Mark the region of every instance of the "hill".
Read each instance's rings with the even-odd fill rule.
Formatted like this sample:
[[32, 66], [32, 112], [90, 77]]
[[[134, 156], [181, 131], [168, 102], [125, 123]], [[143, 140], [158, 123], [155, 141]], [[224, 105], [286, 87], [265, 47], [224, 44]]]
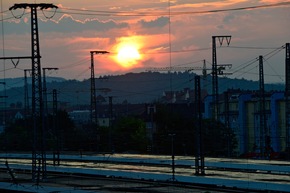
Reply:
[[[0, 79], [0, 82], [4, 82], [6, 83], [7, 89], [17, 87], [23, 87], [24, 85], [24, 77], [20, 77], [22, 78], [12, 78]], [[51, 82], [58, 82], [65, 81], [65, 79], [64, 78], [56, 77], [47, 77], [46, 80], [46, 82], [50, 83]], [[27, 80], [28, 84], [31, 84], [31, 77], [28, 77]], [[0, 91], [3, 91], [4, 90], [4, 86], [0, 86]]]
[[[186, 72], [172, 73], [146, 72], [142, 72], [140, 73], [130, 73], [122, 75], [110, 75], [97, 78], [95, 83], [97, 96], [102, 95], [106, 101], [110, 95], [113, 97], [113, 103], [122, 103], [126, 101], [133, 104], [140, 103], [149, 103], [157, 100], [161, 98], [164, 91], [179, 91], [187, 88], [194, 89], [194, 73]], [[52, 97], [51, 94], [53, 89], [57, 89], [59, 93], [58, 98], [59, 101], [68, 103], [71, 105], [90, 105], [90, 79], [81, 81], [73, 80], [67, 80], [60, 78], [50, 78], [47, 82], [47, 87], [48, 99], [50, 102]], [[231, 79], [223, 77], [225, 78], [219, 78], [219, 92], [223, 92], [229, 88], [233, 89], [252, 90], [259, 90], [259, 82], [242, 79]], [[23, 77], [15, 80], [6, 81], [6, 88], [7, 104], [16, 103], [23, 103], [24, 99]], [[211, 81], [211, 76], [206, 79], [202, 79], [201, 83], [201, 87], [210, 93], [212, 92]], [[286, 87], [282, 84], [267, 84], [265, 86], [266, 90], [281, 91]], [[29, 95], [31, 95], [31, 85], [29, 85]], [[4, 96], [4, 91], [0, 91], [0, 96]]]

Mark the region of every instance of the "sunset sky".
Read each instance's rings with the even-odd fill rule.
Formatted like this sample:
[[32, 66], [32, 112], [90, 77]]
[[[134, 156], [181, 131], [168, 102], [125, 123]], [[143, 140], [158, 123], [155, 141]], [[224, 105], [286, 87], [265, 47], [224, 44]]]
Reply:
[[[95, 76], [106, 75], [123, 74], [129, 72], [141, 72], [152, 67], [202, 67], [204, 58], [207, 62], [207, 67], [211, 69], [212, 59], [212, 36], [231, 35], [232, 39], [228, 47], [224, 40], [222, 48], [217, 41], [217, 56], [218, 64], [232, 64], [232, 68], [227, 71], [234, 74], [227, 76], [233, 78], [258, 80], [258, 63], [257, 59], [260, 55], [264, 55], [264, 64], [265, 82], [285, 82], [285, 49], [279, 49], [290, 41], [290, 1], [276, 0], [174, 0], [170, 1], [166, 0], [124, 0], [120, 1], [108, 0], [87, 0], [83, 1], [61, 0], [39, 1], [1, 0], [0, 29], [0, 57], [21, 56], [31, 56], [30, 27], [30, 10], [16, 9], [11, 13], [8, 9], [16, 3], [52, 3], [59, 7], [53, 16], [55, 10], [38, 10], [38, 18], [40, 38], [41, 67], [59, 67], [58, 72], [52, 72], [48, 75], [81, 80], [90, 78], [90, 51], [108, 51], [110, 54], [95, 55]], [[23, 77], [23, 69], [31, 68], [31, 60], [21, 60], [15, 69], [10, 60], [0, 60], [0, 78]], [[15, 19], [12, 14], [19, 16], [24, 15], [19, 19]], [[285, 2], [287, 3], [277, 6], [273, 4]], [[195, 72], [201, 75], [201, 70]], [[251, 9], [244, 9], [248, 7], [255, 7]], [[52, 16], [51, 20], [46, 18]]]

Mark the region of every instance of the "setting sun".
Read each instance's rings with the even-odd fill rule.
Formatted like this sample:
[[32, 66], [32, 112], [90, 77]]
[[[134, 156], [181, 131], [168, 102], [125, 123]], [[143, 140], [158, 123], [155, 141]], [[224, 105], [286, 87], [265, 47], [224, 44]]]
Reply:
[[128, 68], [132, 67], [136, 65], [138, 61], [141, 57], [138, 50], [137, 46], [133, 44], [127, 44], [120, 46], [118, 50], [117, 60], [119, 64], [123, 67]]

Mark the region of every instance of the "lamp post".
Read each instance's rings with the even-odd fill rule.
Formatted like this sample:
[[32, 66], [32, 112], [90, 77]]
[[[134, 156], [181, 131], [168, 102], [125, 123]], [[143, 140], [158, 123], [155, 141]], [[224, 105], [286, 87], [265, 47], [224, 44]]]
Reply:
[[176, 181], [175, 176], [175, 162], [174, 147], [174, 138], [176, 134], [172, 133], [171, 134], [167, 134], [171, 137], [171, 147], [172, 161], [172, 181]]
[[91, 124], [93, 123], [97, 124], [97, 119], [96, 102], [96, 94], [95, 81], [94, 64], [94, 54], [106, 54], [110, 52], [104, 51], [90, 51], [91, 59], [91, 113], [90, 111], [91, 117]]
[[[91, 101], [90, 118], [90, 124], [92, 129], [93, 127], [93, 122], [98, 127], [97, 113], [96, 100], [96, 92], [95, 83], [94, 66], [94, 54], [106, 54], [110, 52], [104, 51], [90, 51], [91, 59]], [[98, 133], [97, 136], [97, 141], [99, 137], [98, 138]], [[97, 149], [96, 147], [97, 151], [98, 151], [98, 146]]]
[[45, 67], [47, 68], [42, 68], [43, 72], [43, 94], [44, 110], [44, 116], [47, 116], [48, 112], [47, 103], [47, 94], [46, 79], [46, 73], [44, 72], [51, 70], [58, 70], [58, 68]]

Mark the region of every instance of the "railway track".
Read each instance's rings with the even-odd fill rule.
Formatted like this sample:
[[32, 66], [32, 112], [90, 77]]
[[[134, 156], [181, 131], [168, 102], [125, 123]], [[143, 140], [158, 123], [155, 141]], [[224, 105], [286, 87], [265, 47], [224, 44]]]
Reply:
[[[56, 192], [65, 192], [69, 190], [84, 192], [100, 192], [105, 193], [109, 192], [114, 193], [114, 192], [125, 193], [134, 192], [138, 193], [142, 192], [163, 193], [167, 192], [184, 193], [195, 193], [199, 192], [218, 193], [243, 193], [247, 192], [260, 193], [265, 191], [231, 188], [221, 186], [211, 185], [203, 185], [191, 183], [184, 183], [170, 180], [166, 181], [157, 181], [141, 179], [117, 178], [111, 176], [107, 177], [97, 175], [75, 174], [68, 173], [48, 172], [48, 176], [46, 180], [39, 183], [41, 184], [33, 184], [31, 181], [31, 170], [20, 170], [18, 169], [13, 171], [19, 176], [15, 182], [8, 186], [12, 187], [16, 186], [21, 188], [22, 187], [24, 191], [33, 192], [35, 189], [37, 193], [41, 191], [41, 190], [46, 191], [45, 187], [51, 186], [52, 183], [54, 187], [60, 187], [62, 188]], [[7, 177], [9, 176], [4, 177], [6, 172], [8, 171], [2, 168], [0, 171], [1, 182], [11, 183], [11, 178]], [[1, 185], [0, 188], [1, 191]]]
[[[190, 192], [191, 189], [196, 190], [216, 192], [250, 192], [280, 192], [287, 192], [290, 188], [290, 181], [289, 172], [290, 166], [288, 162], [280, 162], [248, 163], [243, 163], [239, 160], [230, 162], [229, 160], [210, 160], [206, 169], [206, 176], [195, 176], [191, 160], [187, 158], [182, 159], [177, 158], [175, 167], [174, 180], [173, 179], [172, 168], [170, 159], [154, 159], [126, 157], [117, 156], [109, 159], [103, 156], [63, 156], [61, 162], [61, 166], [53, 166], [49, 155], [48, 157], [47, 166], [48, 175], [50, 180], [63, 179], [60, 181], [70, 181], [73, 188], [78, 187], [77, 190], [96, 191], [101, 189], [102, 184], [92, 187], [95, 183], [83, 185], [84, 181], [88, 182], [94, 180], [111, 182], [109, 186], [105, 186], [106, 191], [110, 189], [116, 189], [115, 192], [119, 191], [129, 192], [129, 189], [136, 192], [146, 191], [151, 192], [164, 192], [166, 188], [176, 188], [185, 192]], [[31, 180], [31, 161], [28, 154], [21, 156], [17, 155], [0, 159], [1, 177], [7, 170], [3, 163], [7, 159], [9, 165], [17, 175], [20, 175], [21, 182], [26, 178], [28, 184]], [[6, 172], [6, 180], [9, 181], [9, 177]], [[83, 182], [79, 184], [77, 183], [73, 185], [73, 182]], [[129, 186], [122, 187], [125, 183]], [[54, 185], [58, 184], [55, 180]], [[120, 183], [122, 186], [115, 185]], [[149, 189], [154, 190], [154, 191], [147, 191]], [[139, 184], [136, 188], [134, 185]]]

